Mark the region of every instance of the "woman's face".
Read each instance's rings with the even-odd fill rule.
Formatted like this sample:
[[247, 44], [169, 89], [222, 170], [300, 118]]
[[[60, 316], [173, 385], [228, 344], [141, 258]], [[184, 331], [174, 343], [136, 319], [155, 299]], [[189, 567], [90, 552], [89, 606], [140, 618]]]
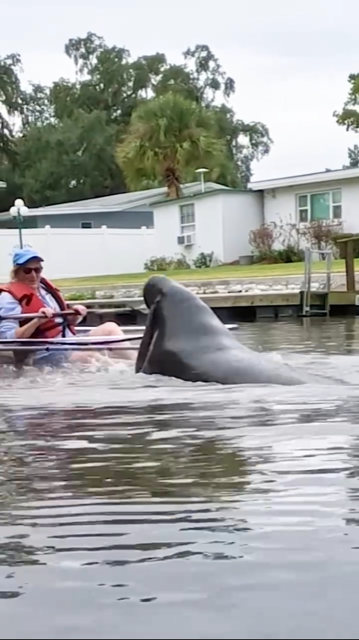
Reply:
[[41, 279], [42, 267], [41, 261], [37, 259], [32, 259], [27, 262], [16, 269], [16, 279], [21, 282], [30, 286], [33, 288], [37, 288]]

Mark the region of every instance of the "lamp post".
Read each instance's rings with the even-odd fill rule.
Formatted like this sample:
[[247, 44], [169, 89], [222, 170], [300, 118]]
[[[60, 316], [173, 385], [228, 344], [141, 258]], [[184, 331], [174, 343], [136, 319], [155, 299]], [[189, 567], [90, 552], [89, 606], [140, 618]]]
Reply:
[[19, 236], [20, 248], [23, 248], [22, 233], [22, 225], [23, 217], [28, 213], [28, 209], [25, 205], [23, 200], [21, 198], [17, 198], [14, 203], [10, 210], [11, 216], [16, 220]]
[[197, 173], [201, 175], [201, 186], [202, 194], [205, 190], [204, 175], [204, 173], [206, 173], [210, 170], [206, 168], [200, 168], [196, 170], [196, 174]]

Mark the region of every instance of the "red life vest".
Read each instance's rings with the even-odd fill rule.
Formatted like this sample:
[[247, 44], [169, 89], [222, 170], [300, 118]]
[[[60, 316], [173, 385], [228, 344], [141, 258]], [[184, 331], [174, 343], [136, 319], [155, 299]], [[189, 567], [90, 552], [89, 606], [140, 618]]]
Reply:
[[[0, 293], [6, 292], [13, 296], [16, 301], [21, 305], [21, 313], [26, 314], [36, 314], [46, 305], [31, 287], [23, 283], [17, 281], [4, 285], [0, 285]], [[62, 324], [57, 322], [54, 318], [49, 318], [50, 319], [37, 328], [31, 338], [56, 338], [61, 334], [63, 329]], [[68, 305], [60, 292], [53, 284], [44, 278], [41, 278], [41, 285], [51, 294], [58, 304], [62, 312], [69, 309]], [[70, 331], [75, 334], [77, 330], [71, 325], [67, 325]], [[23, 326], [31, 320], [21, 320], [19, 324]]]

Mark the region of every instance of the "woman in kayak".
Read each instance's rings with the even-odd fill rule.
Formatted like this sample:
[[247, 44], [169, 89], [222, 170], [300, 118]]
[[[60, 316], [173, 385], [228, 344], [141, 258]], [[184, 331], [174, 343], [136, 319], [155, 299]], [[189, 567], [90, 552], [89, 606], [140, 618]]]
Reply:
[[[6, 285], [0, 285], [0, 316], [8, 316], [22, 314], [38, 314], [42, 317], [30, 320], [17, 320], [7, 319], [0, 322], [0, 339], [8, 339], [59, 338], [63, 337], [70, 338], [76, 337], [76, 325], [87, 315], [87, 308], [82, 305], [73, 305], [70, 310], [75, 313], [66, 317], [65, 326], [63, 317], [53, 317], [56, 313], [70, 309], [59, 290], [49, 281], [42, 276], [43, 266], [43, 260], [36, 251], [29, 248], [25, 248], [15, 251], [13, 258], [13, 268], [11, 274], [11, 281]], [[98, 354], [91, 354], [91, 352], [64, 351], [50, 353], [38, 351], [34, 353], [34, 365], [42, 364], [46, 365], [69, 361], [87, 361], [92, 358], [101, 359]], [[113, 322], [106, 322], [90, 330], [88, 336], [97, 337], [117, 336], [122, 339], [124, 335], [119, 326]], [[134, 352], [124, 350], [120, 352], [123, 358], [133, 360]]]

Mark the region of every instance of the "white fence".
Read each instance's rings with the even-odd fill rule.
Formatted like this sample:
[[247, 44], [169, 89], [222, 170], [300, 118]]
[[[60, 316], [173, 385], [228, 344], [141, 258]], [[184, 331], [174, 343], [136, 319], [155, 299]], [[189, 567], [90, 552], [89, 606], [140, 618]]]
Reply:
[[[144, 270], [144, 262], [155, 253], [154, 246], [154, 230], [145, 228], [139, 229], [109, 229], [105, 226], [98, 229], [54, 229], [49, 226], [42, 229], [23, 229], [23, 246], [29, 246], [39, 252], [44, 261], [44, 273], [49, 278], [83, 277], [140, 272]], [[7, 281], [12, 265], [12, 256], [14, 249], [19, 247], [19, 235], [17, 230], [0, 230], [0, 278], [2, 282]]]

